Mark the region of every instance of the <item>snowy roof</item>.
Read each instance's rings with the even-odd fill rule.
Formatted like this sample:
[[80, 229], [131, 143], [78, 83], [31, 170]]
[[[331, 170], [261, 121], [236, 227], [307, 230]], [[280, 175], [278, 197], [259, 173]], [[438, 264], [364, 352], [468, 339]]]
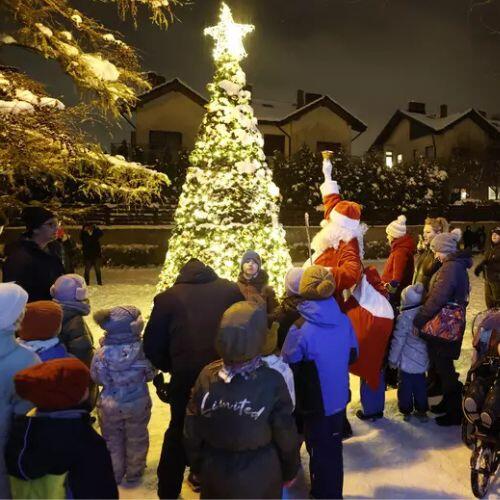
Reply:
[[[327, 107], [342, 118], [355, 130], [361, 132], [365, 131], [367, 127], [364, 123], [330, 97], [328, 96], [322, 96], [317, 99], [299, 108], [295, 103], [264, 99], [257, 99], [253, 98], [251, 102], [256, 117], [260, 122], [281, 125], [297, 119], [304, 114], [322, 106]], [[180, 92], [199, 104], [204, 107], [208, 101], [203, 95], [192, 88], [179, 78], [175, 78], [169, 81], [155, 87], [149, 91], [139, 96], [139, 100], [136, 109], [141, 107], [142, 105], [170, 92]]]
[[494, 139], [500, 140], [500, 120], [489, 119], [480, 112], [473, 108], [470, 108], [462, 112], [452, 114], [445, 117], [439, 117], [429, 116], [422, 113], [410, 112], [402, 109], [398, 109], [374, 141], [370, 149], [379, 147], [384, 145], [391, 135], [393, 131], [399, 124], [405, 118], [424, 126], [424, 130], [427, 129], [427, 134], [439, 134], [445, 132], [464, 119], [469, 118], [479, 126]]

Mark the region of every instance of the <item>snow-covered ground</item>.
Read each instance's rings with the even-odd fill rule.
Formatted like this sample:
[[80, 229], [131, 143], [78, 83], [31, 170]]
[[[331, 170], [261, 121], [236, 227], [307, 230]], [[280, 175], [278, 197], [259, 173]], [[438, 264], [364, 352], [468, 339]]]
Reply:
[[[360, 407], [358, 391], [359, 383], [357, 377], [351, 377], [353, 400], [348, 409], [348, 413], [355, 435], [344, 443], [344, 496], [354, 498], [457, 498], [472, 497], [469, 480], [469, 467], [470, 451], [461, 443], [459, 427], [440, 428], [432, 420], [424, 424], [413, 421], [406, 424], [398, 414], [395, 390], [387, 391], [386, 418], [373, 423], [360, 422], [353, 414]], [[90, 286], [90, 299], [93, 310], [119, 304], [133, 304], [140, 308], [147, 317], [149, 313], [160, 268], [120, 269], [110, 268], [103, 271], [104, 287]], [[148, 467], [142, 482], [132, 486], [120, 485], [120, 497], [125, 498], [156, 498], [156, 469], [159, 458], [164, 433], [169, 421], [169, 407], [158, 400], [152, 385], [153, 411], [149, 428], [151, 445], [148, 456]], [[293, 489], [285, 493], [288, 498], [308, 498], [308, 456], [304, 446], [302, 452], [303, 471]], [[472, 293], [468, 314], [469, 319], [484, 308], [483, 283], [471, 273]], [[471, 349], [470, 329], [468, 329], [458, 366], [463, 380], [469, 365]], [[500, 480], [496, 479], [490, 490], [489, 499], [500, 498]], [[182, 490], [182, 498], [199, 498], [185, 483]], [[100, 337], [99, 329], [93, 321], [88, 320], [96, 339]]]

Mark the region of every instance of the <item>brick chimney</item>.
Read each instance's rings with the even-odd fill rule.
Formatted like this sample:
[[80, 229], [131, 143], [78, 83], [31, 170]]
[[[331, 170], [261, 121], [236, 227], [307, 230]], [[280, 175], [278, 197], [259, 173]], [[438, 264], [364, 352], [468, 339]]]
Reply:
[[426, 113], [426, 104], [421, 102], [412, 101], [408, 101], [408, 112], [423, 114], [425, 115]]
[[445, 104], [441, 104], [440, 107], [440, 118], [444, 118], [448, 116], [448, 106]]
[[297, 110], [305, 105], [305, 95], [304, 90], [300, 89], [298, 89], [297, 92]]

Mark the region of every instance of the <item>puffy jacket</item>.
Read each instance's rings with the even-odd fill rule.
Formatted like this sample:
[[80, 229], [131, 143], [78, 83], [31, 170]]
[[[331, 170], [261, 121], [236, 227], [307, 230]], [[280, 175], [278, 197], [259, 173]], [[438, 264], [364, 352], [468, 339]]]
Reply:
[[62, 328], [59, 337], [66, 347], [69, 353], [73, 355], [90, 367], [91, 362], [94, 354], [93, 339], [91, 332], [82, 315], [82, 313], [72, 308], [67, 307], [64, 303], [60, 303], [63, 309], [63, 315]]
[[200, 475], [202, 498], [280, 498], [282, 483], [296, 477], [300, 462], [298, 437], [292, 412], [292, 402], [282, 375], [264, 364], [246, 378], [237, 374], [229, 383], [225, 383], [218, 374], [223, 366], [222, 361], [216, 361], [202, 370], [193, 389], [187, 409], [184, 428], [186, 448], [193, 472]]
[[389, 362], [405, 372], [412, 374], [425, 373], [428, 368], [429, 361], [426, 342], [417, 335], [414, 328], [413, 321], [421, 306], [414, 306], [407, 308], [403, 308], [397, 318], [390, 349]]
[[58, 475], [68, 473], [68, 498], [82, 499], [95, 498], [115, 499], [119, 497], [110, 456], [104, 439], [93, 429], [88, 411], [80, 410], [67, 410], [49, 413], [38, 412], [33, 416], [18, 417], [14, 421], [5, 453], [8, 474], [24, 480], [35, 479], [51, 474]]
[[433, 276], [441, 266], [441, 263], [435, 258], [434, 253], [430, 248], [427, 248], [418, 254], [415, 264], [415, 269], [412, 284], [418, 283], [422, 283], [427, 292], [429, 289], [430, 282]]
[[208, 266], [197, 260], [192, 260], [183, 267], [174, 285], [155, 297], [153, 309], [144, 334], [144, 352], [155, 367], [165, 372], [177, 372], [190, 371], [196, 374], [207, 364], [219, 358], [215, 348], [215, 339], [223, 313], [229, 306], [244, 299], [236, 283], [221, 278]]
[[[358, 344], [357, 339], [350, 321], [346, 315], [341, 312], [337, 302], [332, 298], [316, 301], [302, 301], [297, 307], [300, 314], [305, 321], [300, 328], [296, 323], [291, 327], [283, 345], [282, 352], [283, 360], [291, 365], [303, 362], [313, 362], [317, 371], [321, 397], [322, 401], [318, 401], [317, 407], [326, 416], [334, 414], [344, 410], [349, 400], [349, 364], [357, 358]], [[300, 408], [301, 403], [299, 395], [301, 386], [308, 385], [309, 381], [298, 380], [299, 376], [295, 382], [297, 394], [297, 407]]]
[[[414, 318], [414, 325], [420, 329], [440, 311], [447, 303], [456, 303], [465, 307], [469, 301], [470, 284], [467, 271], [472, 265], [472, 260], [470, 252], [466, 250], [457, 252], [447, 256], [438, 272], [433, 277], [431, 281], [429, 291], [425, 299], [422, 307]], [[459, 358], [461, 347], [461, 341], [444, 343], [437, 340], [428, 340], [428, 347], [440, 355], [457, 359]]]
[[44, 300], [51, 300], [50, 288], [57, 278], [65, 273], [64, 268], [60, 259], [47, 251], [42, 250], [35, 242], [22, 236], [21, 239], [9, 247], [6, 251], [7, 257], [3, 266], [3, 282], [9, 282], [13, 281], [26, 290], [29, 296], [29, 302]]
[[32, 351], [22, 346], [16, 342], [13, 330], [0, 330], [0, 498], [10, 498], [8, 479], [5, 472], [5, 465], [3, 452], [9, 433], [10, 425], [13, 414], [23, 415], [32, 408], [32, 404], [19, 398], [16, 393], [13, 380], [14, 376], [17, 372], [35, 364], [40, 363], [39, 357]]

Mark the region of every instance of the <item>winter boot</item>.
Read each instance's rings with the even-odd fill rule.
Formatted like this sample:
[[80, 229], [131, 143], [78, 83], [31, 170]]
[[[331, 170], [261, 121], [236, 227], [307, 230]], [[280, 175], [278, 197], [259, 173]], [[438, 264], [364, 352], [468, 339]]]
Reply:
[[358, 410], [356, 413], [356, 417], [361, 420], [364, 421], [371, 421], [373, 422], [379, 419], [383, 418], [383, 412], [380, 412], [369, 415], [364, 414], [363, 410]]
[[417, 419], [419, 422], [424, 423], [428, 422], [429, 418], [428, 417], [427, 412], [423, 411], [424, 412], [419, 411], [415, 411], [414, 414], [414, 415]]
[[447, 404], [444, 397], [443, 398], [438, 404], [434, 405], [431, 406], [431, 411], [436, 414], [442, 414], [446, 412], [447, 410]]
[[192, 472], [190, 472], [187, 479], [187, 483], [194, 493], [199, 493], [201, 490], [200, 482], [197, 476]]

